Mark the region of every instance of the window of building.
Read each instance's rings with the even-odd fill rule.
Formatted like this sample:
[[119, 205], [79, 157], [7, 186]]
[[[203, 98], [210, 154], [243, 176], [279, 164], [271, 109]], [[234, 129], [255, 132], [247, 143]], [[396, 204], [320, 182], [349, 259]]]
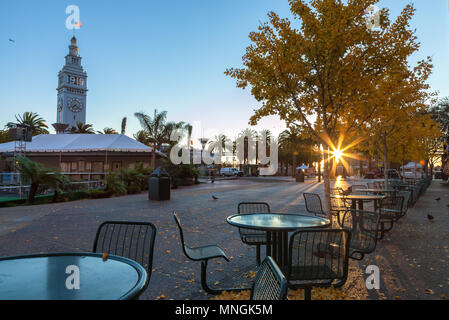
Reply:
[[104, 172], [104, 162], [100, 161], [96, 162], [92, 162], [92, 172], [100, 173]]
[[114, 161], [112, 164], [112, 171], [119, 171], [121, 169], [122, 165], [121, 161]]

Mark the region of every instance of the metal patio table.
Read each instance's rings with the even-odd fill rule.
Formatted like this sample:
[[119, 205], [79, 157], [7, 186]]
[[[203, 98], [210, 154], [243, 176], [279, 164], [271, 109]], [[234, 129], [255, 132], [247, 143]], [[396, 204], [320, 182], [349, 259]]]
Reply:
[[380, 206], [380, 201], [386, 198], [386, 196], [382, 195], [347, 195], [343, 196], [339, 195], [331, 195], [331, 198], [336, 199], [352, 200], [351, 201], [351, 209], [354, 209], [363, 210], [364, 204], [364, 202], [374, 202], [374, 211], [376, 211]]
[[400, 183], [402, 184], [397, 184], [393, 186], [392, 187], [396, 189], [401, 191], [409, 189], [413, 189], [415, 186], [416, 185], [405, 183]]
[[318, 228], [324, 228], [330, 226], [331, 222], [327, 219], [315, 216], [303, 214], [264, 213], [257, 213], [253, 214], [239, 214], [228, 217], [227, 222], [232, 226], [268, 232], [267, 233], [266, 255], [274, 258], [280, 267], [288, 267], [288, 232], [295, 231], [299, 229]]
[[[137, 262], [123, 257], [109, 255], [103, 259], [102, 253], [62, 253], [58, 254], [43, 254], [0, 258], [0, 300], [118, 300], [137, 299], [147, 285], [148, 277], [146, 270]], [[75, 268], [68, 266], [77, 266], [79, 271], [79, 289], [71, 287], [77, 282], [72, 282]]]
[[370, 193], [378, 195], [385, 194], [390, 194], [394, 196], [395, 195], [399, 192], [399, 190], [392, 188], [388, 188], [390, 189], [360, 189], [352, 190], [358, 192], [363, 192]]

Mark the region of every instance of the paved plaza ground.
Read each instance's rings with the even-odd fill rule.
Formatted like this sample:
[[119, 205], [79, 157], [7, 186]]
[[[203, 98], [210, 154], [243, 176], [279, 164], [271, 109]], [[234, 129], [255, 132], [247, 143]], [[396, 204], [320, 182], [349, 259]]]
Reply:
[[[244, 201], [264, 201], [269, 203], [273, 212], [292, 213], [305, 212], [302, 192], [324, 193], [323, 184], [310, 180], [305, 183], [296, 183], [290, 178], [243, 178], [238, 180], [220, 181], [172, 190], [172, 200], [165, 202], [149, 202], [145, 194], [106, 199], [90, 200], [26, 207], [0, 208], [0, 256], [53, 252], [91, 251], [96, 230], [100, 223], [107, 220], [129, 220], [154, 222], [158, 230], [151, 280], [146, 291], [142, 294], [141, 299], [211, 299], [202, 290], [200, 283], [200, 263], [189, 261], [183, 256], [178, 232], [171, 213], [177, 211], [183, 223], [187, 242], [190, 246], [216, 244], [223, 248], [232, 261], [228, 263], [223, 260], [212, 260], [209, 267], [209, 282], [221, 286], [235, 286], [251, 283], [250, 275], [256, 270], [255, 247], [242, 244], [237, 229], [226, 222], [226, 217], [237, 212], [237, 203]], [[449, 291], [449, 187], [435, 180], [422, 198], [378, 245], [376, 251], [360, 262], [350, 260], [349, 278], [343, 290], [348, 298], [356, 299], [445, 299]], [[367, 290], [365, 284], [366, 275], [364, 271], [368, 265], [376, 265], [380, 268], [381, 278], [380, 290]], [[356, 181], [340, 181], [343, 188]], [[434, 216], [433, 223], [427, 220], [428, 213]], [[213, 201], [212, 194], [220, 199]]]

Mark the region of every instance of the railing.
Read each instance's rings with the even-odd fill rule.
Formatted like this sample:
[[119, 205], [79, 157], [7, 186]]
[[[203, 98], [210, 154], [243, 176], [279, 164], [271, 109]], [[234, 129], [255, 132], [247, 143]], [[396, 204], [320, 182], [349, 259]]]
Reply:
[[[23, 185], [21, 186], [0, 186], [0, 199], [5, 198], [10, 198], [23, 199], [27, 197], [30, 189], [30, 185]], [[105, 182], [102, 180], [96, 180], [92, 181], [71, 182], [71, 185], [75, 191], [86, 191], [102, 189], [105, 187]], [[50, 188], [44, 189], [39, 191], [37, 195], [41, 195], [52, 194], [54, 191]]]

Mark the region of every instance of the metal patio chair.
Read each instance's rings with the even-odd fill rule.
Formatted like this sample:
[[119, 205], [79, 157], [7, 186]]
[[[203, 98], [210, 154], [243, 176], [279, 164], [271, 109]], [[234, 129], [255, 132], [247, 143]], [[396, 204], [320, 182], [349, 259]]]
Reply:
[[343, 188], [339, 187], [334, 187], [336, 188], [330, 188], [330, 194], [333, 195], [343, 195], [344, 191]]
[[193, 261], [201, 261], [201, 284], [203, 288], [207, 293], [212, 294], [219, 294], [224, 291], [236, 291], [247, 290], [251, 288], [240, 288], [218, 289], [213, 289], [208, 286], [207, 281], [207, 264], [210, 259], [221, 258], [229, 262], [229, 259], [221, 248], [216, 245], [212, 245], [197, 247], [189, 247], [185, 244], [183, 232], [180, 220], [177, 214], [173, 213], [174, 219], [179, 229], [182, 248], [184, 253], [187, 258]]
[[327, 216], [326, 212], [324, 212], [320, 196], [318, 194], [308, 193], [303, 193], [303, 194], [305, 201], [306, 211], [316, 216], [321, 217], [327, 218]]
[[368, 189], [378, 189], [377, 184], [374, 182], [369, 182], [367, 183]]
[[149, 284], [152, 272], [153, 255], [155, 239], [157, 230], [153, 223], [145, 222], [118, 221], [105, 221], [98, 227], [95, 238], [93, 248], [93, 253], [105, 253], [125, 257], [133, 260], [139, 263], [147, 270], [148, 276], [148, 280], [145, 287]]
[[288, 291], [286, 279], [284, 275], [274, 260], [269, 256], [264, 259], [257, 272], [253, 286], [251, 291], [251, 295], [250, 300], [285, 300], [287, 295], [287, 291]]
[[[265, 231], [262, 231], [245, 228], [239, 228], [239, 232], [242, 242], [249, 245], [256, 245], [256, 254], [257, 264], [260, 265], [260, 250], [261, 252], [260, 246], [268, 244], [266, 233]], [[264, 213], [270, 213], [270, 207], [268, 203], [262, 202], [243, 202], [238, 204], [238, 214]]]
[[289, 256], [289, 264], [287, 268], [287, 280], [288, 286], [294, 289], [305, 289], [305, 300], [311, 300], [311, 291], [313, 287], [340, 287], [346, 283], [348, 272], [349, 247], [351, 234], [348, 230], [342, 229], [310, 229], [297, 231], [290, 237]]
[[403, 212], [403, 206], [404, 198], [400, 196], [391, 196], [385, 198], [381, 200], [379, 209], [380, 213], [380, 220], [381, 228], [380, 232], [378, 236], [378, 241], [384, 238], [385, 233], [391, 231], [393, 227], [395, 222], [402, 216]]
[[344, 215], [341, 227], [351, 232], [351, 238], [349, 248], [349, 258], [356, 260], [362, 260], [366, 254], [372, 253], [375, 249], [377, 244], [377, 240], [380, 224], [380, 216], [378, 212], [355, 210], [349, 210]]
[[405, 216], [408, 210], [411, 196], [411, 192], [409, 191], [399, 191], [398, 194], [399, 197], [403, 197], [404, 198], [403, 202], [402, 213], [400, 217], [400, 218]]
[[376, 187], [375, 189], [384, 189], [385, 185], [385, 183], [380, 181], [378, 181], [374, 182], [374, 183]]
[[359, 190], [367, 189], [367, 186], [365, 185], [352, 185], [351, 188], [351, 192], [352, 190], [351, 194], [358, 195], [365, 195], [368, 194], [364, 191], [356, 191]]
[[[351, 205], [349, 201], [344, 199], [345, 198], [331, 198], [331, 209], [332, 215], [336, 217], [337, 223], [340, 224], [341, 222], [341, 216], [349, 209]], [[342, 188], [339, 187], [331, 189], [331, 195], [338, 196], [342, 196], [346, 195], [346, 193]]]

